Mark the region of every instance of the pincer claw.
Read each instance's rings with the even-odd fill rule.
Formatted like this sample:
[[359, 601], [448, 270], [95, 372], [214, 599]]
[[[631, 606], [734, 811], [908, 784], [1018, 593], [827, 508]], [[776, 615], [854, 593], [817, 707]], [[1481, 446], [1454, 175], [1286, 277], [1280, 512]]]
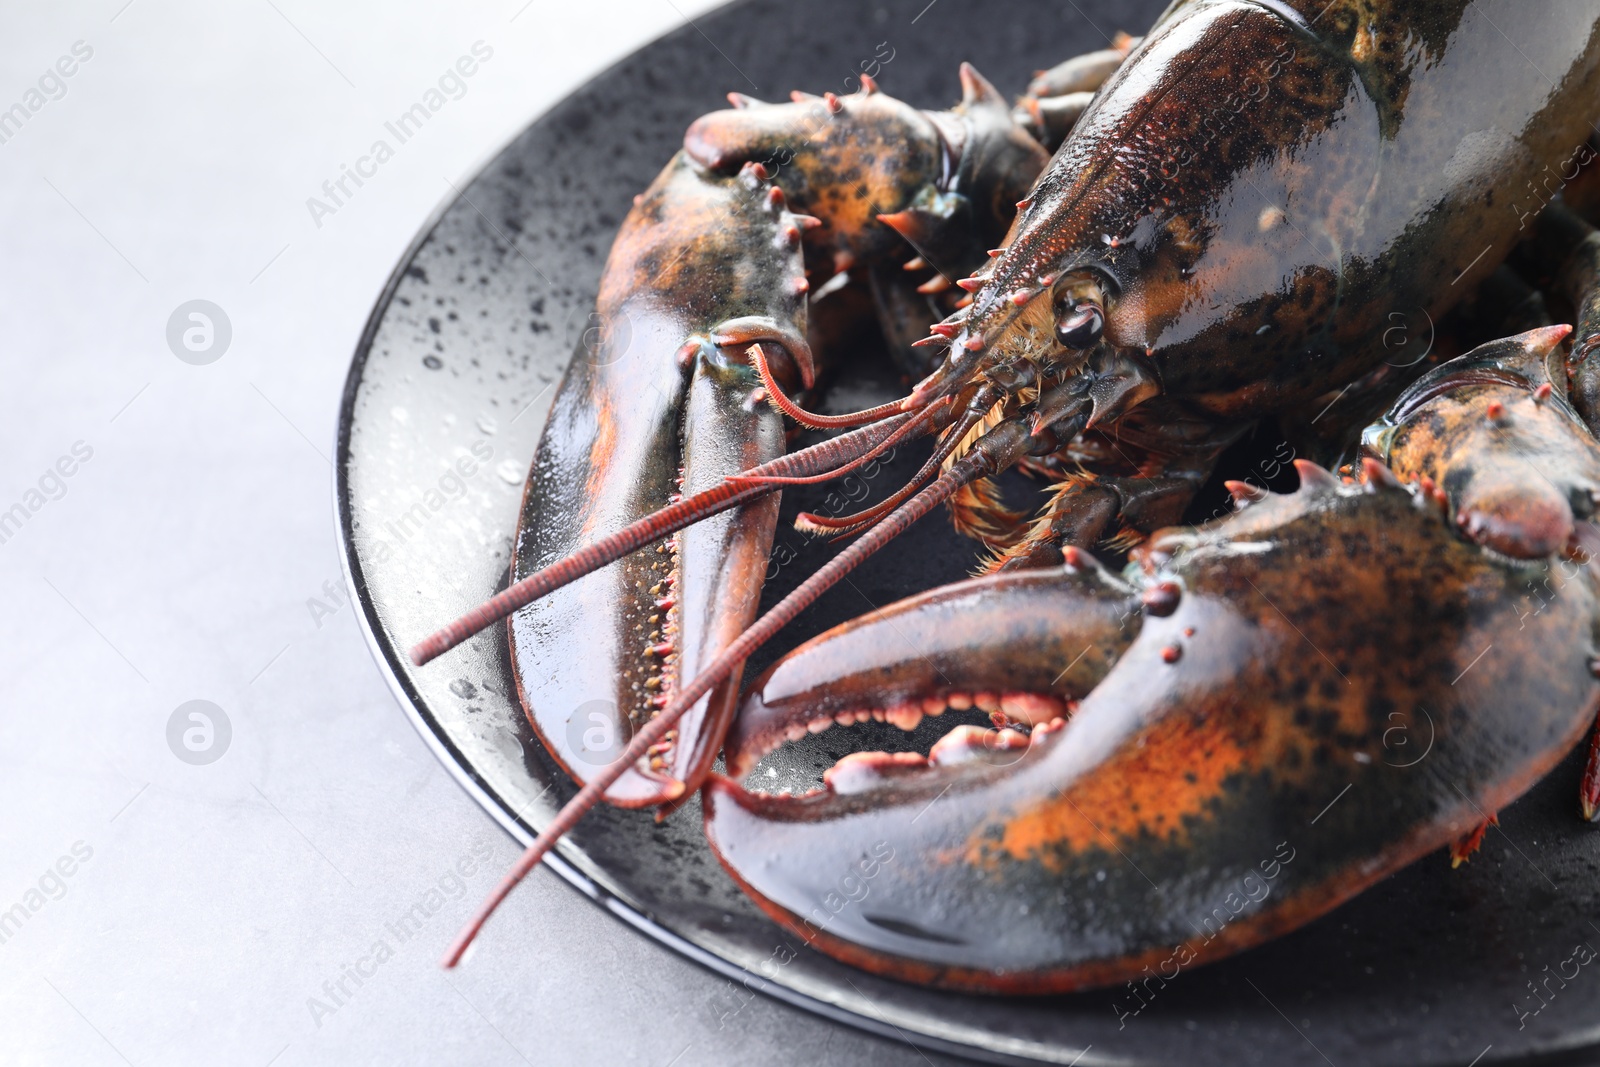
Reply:
[[[806, 301], [793, 283], [804, 278], [799, 245], [780, 239], [795, 223], [787, 209], [772, 206], [755, 176], [711, 176], [680, 155], [641, 198], [625, 221], [603, 279], [597, 310], [603, 324], [598, 345], [578, 353], [560, 387], [528, 480], [512, 576], [517, 581], [623, 527], [785, 453], [781, 417], [767, 405], [748, 403], [761, 381], [745, 354], [750, 345], [762, 345], [776, 374], [810, 380], [814, 372], [806, 334]], [[632, 735], [670, 702], [672, 694], [749, 624], [758, 603], [776, 522], [777, 498], [770, 493], [657, 540], [652, 551], [638, 552], [524, 607], [510, 619], [512, 655], [523, 703], [544, 746], [580, 784], [618, 757]], [[669, 803], [696, 788], [715, 758], [739, 689], [737, 671], [696, 706], [605, 794], [612, 803], [637, 807]]]
[[[1019, 688], [1057, 699], [1070, 714], [1032, 727], [1031, 738], [964, 727], [936, 744], [929, 755], [848, 757], [810, 796], [764, 795], [716, 776], [704, 788], [707, 833], [722, 863], [768, 913], [818, 949], [854, 965], [909, 981], [999, 993], [1064, 991], [1122, 981], [1164, 961], [1187, 966], [1226, 955], [1302, 924], [1424, 853], [1461, 840], [1553, 766], [1593, 721], [1600, 685], [1588, 664], [1600, 614], [1597, 583], [1579, 580], [1535, 617], [1523, 618], [1518, 593], [1528, 565], [1465, 540], [1432, 504], [1373, 459], [1361, 484], [1346, 484], [1315, 464], [1302, 464], [1299, 492], [1256, 499], [1235, 515], [1204, 527], [1157, 532], [1121, 579], [1094, 568], [1009, 572], [906, 601], [802, 645], [756, 682], [729, 742], [729, 774], [740, 776], [797, 729], [860, 718], [857, 708], [917, 707], [977, 689]], [[870, 895], [853, 909], [819, 908], [834, 881], [864, 862], [874, 869]], [[1396, 731], [1416, 735], [1413, 750], [1394, 747]], [[1426, 743], [1426, 772], [1408, 762]], [[1476, 668], [1473, 687], [1451, 683]], [[951, 621], [973, 616], [970, 633]]]

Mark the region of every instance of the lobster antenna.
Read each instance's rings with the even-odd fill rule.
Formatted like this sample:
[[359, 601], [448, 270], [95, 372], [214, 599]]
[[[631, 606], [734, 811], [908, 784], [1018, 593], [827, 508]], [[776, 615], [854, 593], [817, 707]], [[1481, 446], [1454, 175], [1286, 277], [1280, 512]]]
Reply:
[[603, 798], [603, 793], [671, 729], [682, 715], [799, 613], [871, 555], [965, 485], [993, 471], [997, 459], [1006, 459], [1028, 440], [1027, 432], [1014, 424], [1004, 424], [991, 433], [997, 443], [994, 455], [980, 445], [936, 480], [818, 570], [719, 653], [694, 679], [678, 692], [668, 706], [638, 730], [622, 754], [586, 783], [534, 840], [481, 905], [447, 950], [441, 965], [448, 970], [456, 966], [494, 910], [570, 829]]
[[851, 515], [835, 518], [803, 512], [798, 515], [795, 522], [796, 528], [804, 532], [819, 533], [830, 531], [843, 531], [847, 533], [877, 520], [891, 511], [914, 493], [937, 470], [993, 405], [994, 399], [993, 393], [984, 389], [970, 402], [967, 412], [957, 424], [948, 430], [922, 468], [897, 492], [878, 504]]
[[749, 472], [729, 476], [726, 481], [737, 484], [765, 485], [775, 488], [787, 485], [807, 485], [832, 480], [863, 466], [905, 441], [913, 439], [927, 432], [951, 397], [947, 397], [935, 401], [913, 415], [882, 440], [860, 455], [840, 466], [820, 474], [805, 476], [762, 475], [756, 468]]
[[[752, 498], [776, 490], [782, 482], [742, 481], [735, 475], [710, 488], [650, 514], [515, 583], [415, 645], [409, 653], [414, 664], [420, 667], [529, 603], [659, 539]], [[837, 473], [852, 469], [848, 463], [871, 451], [901, 430], [908, 436], [925, 431], [926, 419], [908, 413], [889, 418], [750, 469], [745, 475], [811, 474], [844, 463]], [[823, 480], [835, 474], [822, 474]]]
[[815, 429], [847, 428], [865, 425], [911, 409], [910, 396], [864, 410], [842, 415], [824, 415], [804, 410], [788, 396], [772, 374], [762, 345], [758, 343], [750, 346], [747, 352], [762, 381], [768, 396], [778, 410], [804, 427]]

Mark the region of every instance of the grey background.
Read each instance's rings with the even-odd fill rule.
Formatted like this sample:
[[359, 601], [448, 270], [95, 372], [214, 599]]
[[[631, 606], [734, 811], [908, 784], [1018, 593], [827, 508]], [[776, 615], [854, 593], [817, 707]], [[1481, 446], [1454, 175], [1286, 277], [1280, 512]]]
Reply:
[[[13, 618], [0, 653], [0, 705], [6, 726], [0, 789], [0, 910], [39, 905], [0, 945], [0, 1062], [8, 1064], [618, 1063], [639, 1064], [950, 1063], [832, 1025], [744, 991], [633, 934], [544, 871], [524, 884], [464, 968], [448, 978], [434, 966], [440, 950], [516, 849], [426, 751], [380, 679], [344, 597], [332, 517], [330, 456], [340, 390], [362, 323], [392, 266], [432, 209], [529, 120], [612, 61], [713, 6], [705, 0], [393, 3], [366, 12], [296, 0], [110, 0], [8, 7], [0, 40], [0, 110], [12, 106], [79, 40], [94, 53], [0, 150], [0, 291], [4, 344], [0, 398], [0, 513], [19, 503], [78, 441], [94, 452], [0, 544], [0, 590]], [[319, 226], [305, 205], [478, 40], [495, 52], [443, 111]], [[230, 349], [206, 367], [180, 362], [166, 345], [168, 316], [195, 298], [219, 304], [232, 324]], [[189, 700], [213, 701], [232, 723], [231, 747], [216, 763], [190, 765], [167, 748], [168, 717]], [[324, 989], [382, 937], [395, 953], [338, 1001]], [[385, 930], [433, 888], [444, 902], [407, 942]], [[461, 878], [456, 864], [475, 852], [493, 857]], [[711, 47], [700, 76], [719, 77]]]

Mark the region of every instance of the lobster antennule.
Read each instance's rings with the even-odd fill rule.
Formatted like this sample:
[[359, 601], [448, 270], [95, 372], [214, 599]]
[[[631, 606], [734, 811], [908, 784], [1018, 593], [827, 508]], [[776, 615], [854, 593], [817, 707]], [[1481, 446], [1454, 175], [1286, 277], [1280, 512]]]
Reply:
[[747, 471], [754, 480], [724, 479], [723, 483], [655, 512], [512, 585], [414, 646], [410, 653], [413, 663], [420, 667], [530, 603], [610, 563], [708, 517], [774, 490], [783, 483], [761, 480], [760, 475], [777, 476], [825, 471], [824, 478], [849, 470], [849, 464], [872, 451], [912, 422], [911, 415], [894, 416]]
[[993, 393], [983, 389], [969, 405], [966, 413], [959, 422], [946, 431], [939, 444], [918, 472], [897, 492], [878, 504], [851, 515], [834, 518], [803, 512], [796, 517], [795, 528], [810, 533], [840, 532], [844, 536], [882, 518], [907, 499], [936, 472], [989, 410], [993, 403]]
[[[936, 420], [944, 403], [934, 402], [918, 413], [891, 417], [908, 420], [899, 424], [895, 430], [868, 450], [839, 467], [815, 475], [793, 475], [760, 473], [755, 471], [730, 479], [740, 484], [758, 484], [773, 487], [814, 484], [840, 477], [868, 463], [905, 441], [913, 439], [929, 431]], [[880, 422], [872, 425], [884, 425]]]
[[604, 798], [605, 791], [670, 731], [676, 722], [703, 697], [810, 604], [888, 542], [969, 483], [1014, 460], [1029, 443], [1029, 435], [1016, 423], [1005, 423], [995, 429], [960, 462], [827, 563], [746, 630], [677, 693], [669, 705], [637, 731], [622, 754], [589, 780], [536, 838], [481, 905], [450, 946], [441, 963], [447, 970], [457, 965], [490, 915], [512, 890], [575, 824]]

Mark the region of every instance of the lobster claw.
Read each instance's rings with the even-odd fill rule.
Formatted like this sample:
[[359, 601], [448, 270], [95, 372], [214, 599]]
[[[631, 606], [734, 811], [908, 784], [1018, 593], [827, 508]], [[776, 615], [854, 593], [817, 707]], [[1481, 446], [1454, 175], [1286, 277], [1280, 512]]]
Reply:
[[837, 270], [884, 261], [904, 252], [907, 240], [925, 262], [953, 278], [987, 260], [983, 251], [1001, 239], [1015, 212], [1015, 201], [1025, 195], [1049, 159], [1046, 152], [1011, 121], [1009, 105], [969, 64], [961, 67], [963, 101], [950, 111], [924, 112], [881, 92], [866, 78], [863, 91], [843, 97], [798, 97], [793, 103], [746, 106], [701, 116], [686, 132], [684, 151], [707, 168], [726, 169], [754, 159], [781, 166], [785, 193], [823, 221], [822, 237]]
[[[1593, 581], [1576, 581], [1535, 617], [1523, 617], [1520, 592], [1537, 567], [1493, 553], [1462, 537], [1433, 504], [1374, 468], [1365, 486], [1308, 476], [1298, 493], [1258, 500], [1236, 515], [1204, 527], [1156, 534], [1121, 583], [1070, 569], [1003, 574], [885, 609], [892, 628], [866, 622], [829, 632], [793, 653], [755, 686], [735, 734], [728, 764], [738, 774], [774, 737], [845, 719], [875, 668], [902, 705], [972, 683], [1025, 687], [1041, 698], [1082, 697], [1067, 723], [1035, 726], [1029, 739], [996, 741], [968, 726], [936, 744], [929, 756], [848, 756], [810, 796], [764, 796], [717, 777], [704, 790], [708, 836], [724, 865], [769, 913], [814, 947], [857, 966], [911, 981], [993, 992], [1057, 992], [1177, 970], [1231, 953], [1301, 925], [1423, 854], [1464, 836], [1554, 765], [1592, 722], [1600, 685], [1590, 671], [1599, 602]], [[981, 604], [1002, 626], [972, 634], [958, 657], [942, 604]], [[876, 652], [874, 642], [896, 629], [910, 635], [908, 652]], [[1037, 640], [1070, 627], [1084, 661], [1062, 664], [1076, 649]], [[1098, 652], [1101, 662], [1068, 684], [1053, 672], [1079, 670]], [[935, 668], [915, 667], [918, 640]]]
[[1403, 392], [1386, 416], [1364, 434], [1363, 452], [1389, 465], [1404, 480], [1428, 479], [1446, 501], [1464, 533], [1477, 542], [1516, 559], [1540, 559], [1559, 552], [1597, 553], [1600, 541], [1594, 522], [1600, 498], [1600, 449], [1568, 402], [1558, 348], [1572, 330], [1566, 325], [1546, 327], [1488, 343], [1429, 372]]
[[726, 741], [726, 762], [729, 775], [742, 779], [763, 755], [832, 719], [842, 725], [874, 717], [912, 730], [924, 715], [973, 707], [1033, 726], [1057, 720], [1105, 674], [1132, 636], [1138, 605], [1134, 590], [1104, 570], [1093, 558], [1072, 550], [1073, 565], [1050, 571], [1026, 571], [988, 576], [921, 594], [844, 625], [801, 646], [775, 665], [755, 686]]
[[[639, 200], [621, 228], [596, 305], [601, 329], [577, 353], [559, 389], [527, 483], [511, 579], [515, 581], [685, 496], [784, 453], [782, 419], [759, 399], [760, 379], [744, 352], [761, 343], [775, 372], [788, 380], [811, 379], [811, 356], [805, 340], [805, 295], [797, 218], [752, 167], [737, 175], [711, 176], [680, 154]], [[778, 514], [775, 493], [704, 521], [522, 608], [510, 621], [513, 661], [524, 708], [547, 749], [580, 784], [619, 756], [636, 729], [667, 703], [672, 692], [748, 625], [757, 607]], [[629, 808], [669, 803], [695, 789], [713, 762], [737, 698], [737, 672], [682, 718], [674, 735], [614, 783], [605, 799]]]

